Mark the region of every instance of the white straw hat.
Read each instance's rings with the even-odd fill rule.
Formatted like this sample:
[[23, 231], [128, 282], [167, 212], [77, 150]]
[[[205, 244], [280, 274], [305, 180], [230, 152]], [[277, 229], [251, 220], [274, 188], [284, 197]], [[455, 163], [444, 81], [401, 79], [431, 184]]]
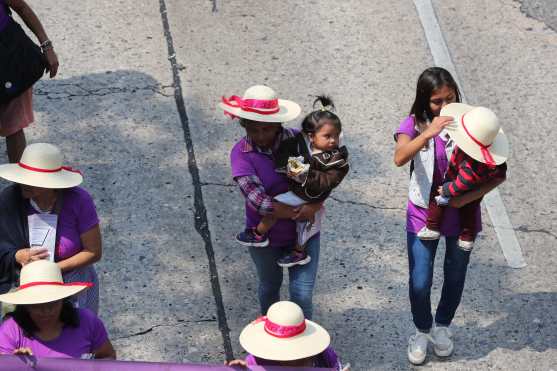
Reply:
[[60, 268], [56, 263], [45, 260], [39, 260], [29, 263], [22, 267], [20, 275], [20, 286], [15, 291], [0, 295], [0, 301], [11, 304], [19, 305], [38, 304], [56, 301], [76, 294], [87, 288], [92, 286], [92, 283], [78, 282], [68, 283], [64, 283]]
[[0, 177], [4, 178], [10, 181], [31, 186], [54, 189], [69, 188], [82, 184], [83, 178], [80, 172], [69, 167], [63, 166], [63, 156], [59, 148], [51, 144], [43, 143], [35, 143], [27, 146], [24, 151], [19, 163], [0, 165]]
[[278, 98], [274, 90], [269, 87], [262, 85], [256, 85], [247, 89], [242, 97], [236, 96], [235, 95], [228, 98], [222, 96], [222, 102], [218, 105], [226, 112], [224, 113], [233, 118], [239, 117], [254, 121], [280, 123], [290, 121], [296, 118], [301, 112], [300, 106], [295, 102]]
[[251, 354], [262, 359], [278, 361], [287, 361], [307, 358], [323, 352], [330, 345], [330, 336], [324, 328], [314, 322], [305, 319], [302, 310], [297, 304], [287, 301], [283, 301], [273, 304], [269, 309], [266, 316], [260, 318], [248, 325], [242, 330], [239, 340], [242, 347]]
[[499, 165], [505, 162], [509, 155], [509, 145], [508, 140], [501, 127], [498, 119], [494, 112], [487, 108], [483, 107], [476, 107], [460, 103], [452, 103], [445, 106], [441, 111], [440, 116], [452, 116], [455, 121], [451, 124], [446, 126], [447, 132], [459, 148], [474, 159], [482, 163]]

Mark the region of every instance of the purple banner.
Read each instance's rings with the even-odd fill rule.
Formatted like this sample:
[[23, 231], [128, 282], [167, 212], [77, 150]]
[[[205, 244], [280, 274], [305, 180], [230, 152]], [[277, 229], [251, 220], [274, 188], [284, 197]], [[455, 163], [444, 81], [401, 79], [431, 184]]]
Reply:
[[[96, 360], [63, 359], [51, 358], [38, 358], [30, 356], [0, 356], [0, 370], [21, 371], [186, 371], [202, 371], [206, 370], [221, 371], [229, 371], [243, 369], [239, 367], [235, 368], [219, 365], [186, 364], [143, 362]], [[322, 368], [301, 368], [261, 366], [249, 366], [248, 369], [256, 371], [301, 371], [334, 370]]]

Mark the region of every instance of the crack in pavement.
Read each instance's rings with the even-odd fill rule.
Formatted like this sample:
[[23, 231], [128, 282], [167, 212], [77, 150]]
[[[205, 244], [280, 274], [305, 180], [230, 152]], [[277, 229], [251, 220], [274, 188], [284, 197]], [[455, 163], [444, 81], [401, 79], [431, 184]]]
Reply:
[[68, 89], [56, 89], [52, 90], [44, 87], [38, 87], [34, 88], [34, 94], [37, 95], [44, 96], [48, 99], [62, 99], [76, 97], [103, 96], [124, 93], [135, 93], [139, 91], [151, 91], [156, 94], [166, 97], [174, 97], [173, 93], [169, 94], [164, 91], [167, 89], [174, 89], [174, 85], [153, 85], [141, 87], [105, 87], [94, 89], [89, 89], [79, 84], [56, 84], [55, 87], [71, 87]]
[[332, 196], [328, 197], [340, 203], [346, 204], [350, 204], [367, 207], [374, 209], [387, 210], [405, 210], [405, 208], [395, 207], [391, 207], [375, 206], [367, 203], [348, 200], [342, 200]]
[[196, 321], [187, 321], [182, 319], [178, 319], [175, 323], [169, 324], [160, 324], [154, 325], [148, 329], [127, 335], [122, 336], [114, 338], [114, 341], [125, 339], [138, 336], [141, 336], [151, 332], [156, 328], [163, 327], [173, 327], [180, 324], [187, 323], [196, 323], [217, 322], [216, 318], [212, 319], [204, 319]]

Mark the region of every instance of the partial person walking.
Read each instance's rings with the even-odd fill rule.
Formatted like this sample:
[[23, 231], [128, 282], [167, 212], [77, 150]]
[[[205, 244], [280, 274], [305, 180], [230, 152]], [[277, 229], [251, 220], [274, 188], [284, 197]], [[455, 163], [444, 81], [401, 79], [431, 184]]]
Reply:
[[[315, 213], [321, 208], [322, 203], [311, 203], [295, 207], [289, 206], [274, 200], [275, 196], [288, 191], [288, 177], [275, 171], [274, 157], [281, 142], [286, 139], [294, 137], [297, 132], [283, 127], [281, 123], [293, 120], [300, 114], [301, 110], [298, 104], [288, 100], [278, 99], [275, 91], [268, 87], [259, 85], [247, 89], [243, 97], [235, 96], [223, 100], [220, 107], [229, 115], [239, 119], [240, 123], [247, 135], [236, 143], [230, 154], [232, 177], [238, 185], [245, 199], [246, 228], [255, 228], [265, 215], [272, 215], [278, 220], [269, 231], [269, 247], [249, 247], [249, 252], [255, 265], [259, 282], [258, 294], [262, 314], [266, 313], [271, 305], [280, 300], [280, 289], [283, 279], [283, 270], [275, 263], [287, 252], [293, 249], [297, 240], [296, 221], [308, 220], [313, 222]], [[320, 234], [318, 233], [307, 241], [306, 250], [312, 258], [308, 264], [294, 266], [288, 269], [290, 300], [301, 306], [306, 318], [311, 318], [313, 310], [312, 303], [313, 291], [317, 274], [320, 246]]]
[[78, 186], [83, 180], [81, 173], [63, 165], [63, 155], [57, 146], [44, 143], [35, 143], [26, 147], [19, 163], [0, 165], [0, 177], [15, 183], [0, 192], [0, 291], [5, 292], [18, 282], [19, 269], [32, 261], [49, 258], [56, 262], [62, 271], [65, 283], [80, 282], [92, 282], [95, 286], [71, 299], [76, 306], [98, 312], [99, 299], [98, 278], [93, 264], [101, 259], [102, 253], [102, 242], [99, 221], [93, 199], [86, 190]]
[[[435, 316], [435, 325], [431, 310], [431, 291], [434, 263], [439, 240], [422, 240], [416, 235], [426, 224], [429, 204], [434, 201], [437, 191], [443, 184], [443, 177], [448, 168], [448, 160], [454, 150], [445, 128], [454, 121], [455, 117], [440, 116], [442, 108], [451, 103], [460, 102], [460, 93], [456, 83], [448, 71], [439, 67], [433, 67], [425, 70], [419, 77], [416, 90], [416, 96], [409, 115], [401, 123], [395, 134], [396, 143], [394, 161], [398, 167], [410, 162], [410, 178], [406, 219], [407, 248], [409, 263], [409, 292], [412, 316], [417, 332], [410, 338], [407, 351], [409, 361], [415, 365], [425, 362], [429, 340], [433, 342], [433, 349], [437, 356], [450, 356], [454, 348], [451, 332], [449, 328], [460, 302], [464, 286], [471, 249], [464, 249], [458, 245], [458, 239], [461, 229], [461, 224], [458, 208], [477, 200], [504, 181], [504, 178], [493, 178], [476, 189], [457, 197], [451, 198], [449, 206], [445, 208], [439, 231], [445, 238], [446, 249], [443, 268], [444, 276], [441, 297]], [[481, 231], [481, 211], [478, 207], [475, 220], [478, 222], [474, 229], [477, 234]]]
[[[40, 20], [25, 0], [0, 0], [0, 60], [0, 68], [0, 79], [2, 94], [8, 101], [0, 101], [0, 136], [6, 137], [6, 144], [9, 162], [15, 163], [19, 160], [26, 145], [26, 138], [23, 130], [34, 121], [32, 102], [33, 91], [31, 86], [25, 86], [25, 90], [20, 92], [19, 84], [34, 83], [34, 81], [26, 81], [34, 71], [26, 71], [25, 68], [30, 68], [41, 62], [31, 61], [31, 58], [42, 58], [42, 68], [39, 64], [39, 79], [41, 68], [49, 71], [51, 79], [56, 76], [59, 64], [58, 59], [51, 42]], [[11, 10], [15, 11], [37, 38], [42, 55], [33, 52], [33, 46], [24, 34], [20, 27], [11, 17]], [[13, 81], [21, 74], [24, 81]], [[12, 97], [10, 92], [15, 89], [18, 96]]]
[[259, 318], [248, 325], [241, 332], [239, 341], [241, 345], [249, 354], [244, 360], [234, 360], [226, 363], [231, 366], [256, 366], [313, 367], [332, 368], [338, 371], [345, 371], [349, 369], [348, 365], [343, 367], [336, 353], [330, 344], [331, 340], [328, 332], [320, 325], [304, 318], [301, 308], [294, 303], [287, 301], [281, 301], [272, 305], [265, 316]]

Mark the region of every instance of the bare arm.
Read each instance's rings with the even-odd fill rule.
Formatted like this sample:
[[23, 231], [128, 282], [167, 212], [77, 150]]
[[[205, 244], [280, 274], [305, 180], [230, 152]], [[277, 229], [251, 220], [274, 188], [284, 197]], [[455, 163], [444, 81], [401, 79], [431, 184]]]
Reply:
[[442, 129], [453, 121], [453, 117], [440, 116], [433, 119], [432, 123], [428, 125], [427, 129], [413, 139], [409, 136], [405, 134], [400, 134], [397, 136], [397, 140], [395, 148], [394, 160], [395, 164], [399, 167], [404, 165], [414, 157], [418, 151], [420, 151], [428, 142], [432, 138], [438, 135], [442, 130]]
[[499, 178], [494, 178], [484, 184], [477, 189], [466, 193], [462, 195], [457, 197], [451, 198], [448, 205], [455, 208], [459, 208], [482, 197], [498, 186], [505, 181], [506, 178], [501, 177]]
[[95, 359], [116, 359], [116, 353], [110, 341], [108, 340], [96, 350], [93, 352], [95, 356]]
[[88, 231], [83, 233], [80, 237], [83, 248], [82, 251], [69, 258], [62, 260], [57, 263], [63, 272], [70, 271], [74, 269], [90, 265], [100, 260], [102, 253], [102, 242], [100, 229], [98, 224]]
[[[48, 37], [41, 22], [33, 10], [24, 0], [5, 0], [5, 3], [17, 13], [25, 23], [30, 30], [35, 34], [40, 44], [44, 43], [48, 38]], [[59, 64], [57, 56], [52, 47], [44, 52], [49, 66], [50, 76], [51, 78], [56, 76]]]

